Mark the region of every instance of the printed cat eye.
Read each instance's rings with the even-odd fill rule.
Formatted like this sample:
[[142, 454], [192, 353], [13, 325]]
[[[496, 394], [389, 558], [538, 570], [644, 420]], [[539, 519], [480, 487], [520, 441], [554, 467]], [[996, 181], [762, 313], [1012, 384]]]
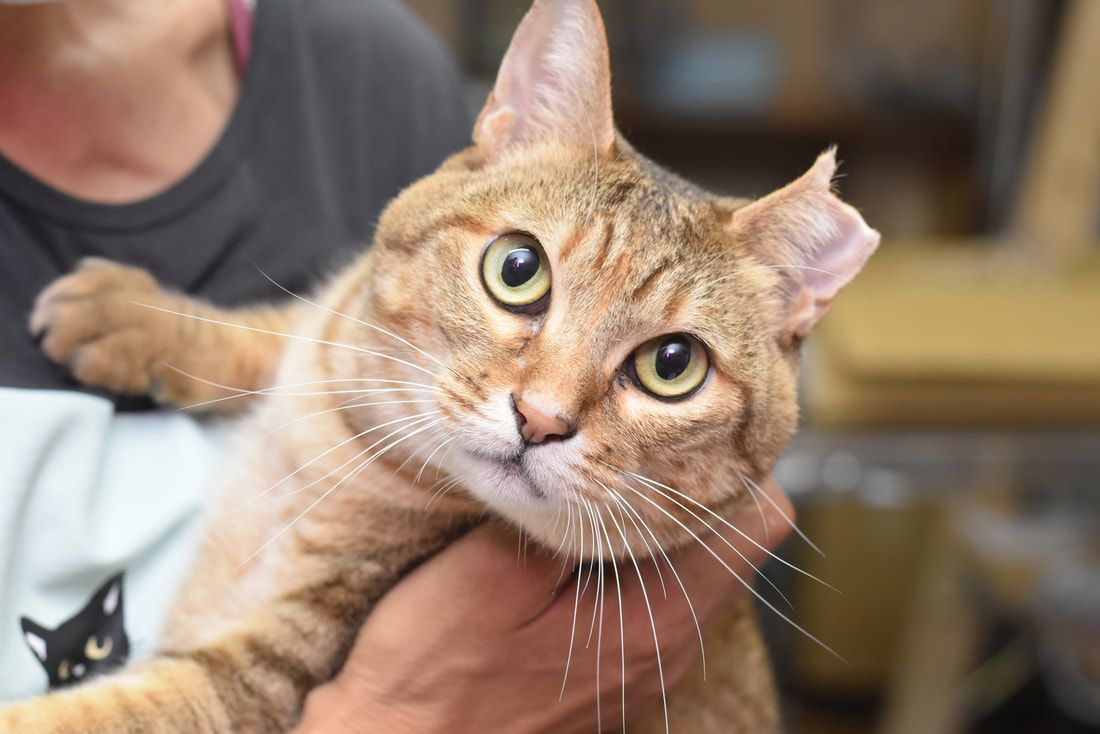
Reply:
[[101, 644], [94, 635], [87, 639], [84, 650], [85, 655], [89, 660], [96, 661], [105, 659], [110, 653], [114, 644], [110, 637], [105, 637]]
[[634, 352], [631, 372], [639, 386], [656, 397], [667, 399], [684, 398], [695, 392], [704, 382], [709, 369], [709, 360], [705, 349], [699, 341], [686, 334], [673, 334], [659, 337], [644, 344]]
[[538, 242], [529, 235], [521, 233], [510, 233], [499, 236], [488, 244], [482, 256], [481, 273], [483, 284], [491, 296], [503, 307], [514, 312], [533, 314], [542, 311], [549, 297], [551, 280], [544, 252]]

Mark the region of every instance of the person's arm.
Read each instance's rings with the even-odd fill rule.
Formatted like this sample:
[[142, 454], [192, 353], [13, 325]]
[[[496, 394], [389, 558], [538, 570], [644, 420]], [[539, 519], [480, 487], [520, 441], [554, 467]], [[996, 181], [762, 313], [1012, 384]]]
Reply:
[[[562, 559], [529, 552], [525, 563], [517, 557], [516, 537], [491, 526], [474, 531], [420, 567], [385, 596], [362, 629], [343, 671], [331, 682], [311, 692], [297, 734], [415, 734], [515, 731], [588, 732], [594, 730], [597, 644], [588, 644], [596, 582], [562, 575]], [[660, 688], [647, 607], [632, 565], [627, 561], [618, 567], [622, 585], [628, 718], [659, 703]], [[648, 595], [658, 631], [667, 686], [673, 687], [698, 659], [699, 645], [690, 612], [678, 587], [663, 598], [651, 564], [646, 563]], [[738, 582], [705, 550], [695, 544], [670, 555], [703, 625], [743, 591]], [[601, 714], [611, 728], [621, 719], [619, 620], [613, 573], [608, 567], [601, 651]], [[753, 505], [730, 520], [754, 541], [775, 548], [788, 535], [788, 523], [770, 503], [762, 503], [761, 513]], [[746, 556], [743, 560], [717, 540], [709, 545], [743, 578], [752, 578], [749, 563], [759, 565], [766, 552], [731, 532], [725, 537]], [[793, 517], [789, 502], [773, 482], [765, 487], [777, 506]], [[573, 640], [567, 685], [562, 696], [561, 687], [571, 636]], [[574, 618], [578, 581], [584, 591]]]

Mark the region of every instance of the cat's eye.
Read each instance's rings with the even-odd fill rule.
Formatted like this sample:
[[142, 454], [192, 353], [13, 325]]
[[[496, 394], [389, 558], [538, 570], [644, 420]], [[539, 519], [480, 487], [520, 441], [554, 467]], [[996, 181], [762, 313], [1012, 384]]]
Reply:
[[705, 349], [699, 341], [687, 334], [673, 334], [659, 337], [644, 344], [636, 350], [632, 358], [632, 372], [638, 384], [646, 391], [660, 398], [671, 399], [687, 397], [702, 385], [709, 371], [709, 360]]
[[521, 233], [508, 233], [494, 239], [486, 248], [482, 256], [481, 275], [485, 288], [496, 301], [508, 310], [523, 313], [536, 313], [544, 308], [550, 292], [551, 278], [545, 255], [537, 240], [529, 235]]
[[114, 643], [110, 637], [105, 637], [103, 643], [100, 643], [94, 635], [87, 639], [84, 650], [86, 658], [93, 661], [97, 661], [105, 659], [111, 652]]
[[58, 678], [62, 681], [67, 681], [70, 677], [70, 664], [67, 658], [61, 661], [58, 667]]

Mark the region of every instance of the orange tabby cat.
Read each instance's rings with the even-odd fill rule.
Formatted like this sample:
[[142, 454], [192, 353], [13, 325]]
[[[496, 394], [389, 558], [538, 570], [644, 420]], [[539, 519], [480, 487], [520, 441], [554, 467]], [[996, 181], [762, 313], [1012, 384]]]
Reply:
[[[0, 710], [0, 730], [25, 732], [269, 732], [294, 726], [307, 693], [337, 672], [357, 629], [375, 601], [415, 563], [451, 540], [488, 509], [551, 548], [563, 545], [578, 558], [644, 553], [685, 543], [744, 499], [750, 482], [766, 477], [795, 427], [799, 344], [878, 245], [878, 235], [829, 190], [836, 163], [830, 150], [793, 184], [755, 202], [713, 196], [653, 165], [617, 134], [612, 118], [608, 55], [601, 17], [592, 0], [537, 0], [516, 33], [468, 148], [401, 194], [385, 211], [370, 251], [321, 290], [316, 302], [295, 301], [289, 307], [226, 311], [162, 290], [142, 271], [93, 259], [43, 292], [31, 320], [48, 354], [87, 384], [152, 394], [167, 405], [211, 401], [211, 410], [253, 404], [220, 506], [212, 511], [204, 545], [172, 612], [156, 658], [82, 687]], [[670, 728], [679, 732], [772, 731], [779, 725], [769, 667], [746, 601], [712, 634], [730, 655], [713, 661], [707, 688], [690, 682], [670, 699]], [[458, 485], [433, 500], [432, 482], [419, 482], [423, 465]], [[265, 400], [263, 391], [296, 397]]]

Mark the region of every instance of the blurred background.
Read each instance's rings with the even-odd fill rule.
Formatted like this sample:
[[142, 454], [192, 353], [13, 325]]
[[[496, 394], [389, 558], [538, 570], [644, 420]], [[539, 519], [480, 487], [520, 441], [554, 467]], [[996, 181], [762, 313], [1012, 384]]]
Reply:
[[[776, 472], [799, 506], [801, 527], [826, 556], [794, 537], [782, 554], [841, 589], [839, 594], [773, 567], [766, 570], [795, 602], [794, 618], [845, 656], [845, 666], [765, 612], [791, 732], [910, 732], [1100, 732], [1100, 85], [1100, 0], [601, 0], [611, 41], [618, 125], [639, 149], [678, 173], [722, 193], [760, 196], [799, 175], [829, 143], [840, 145], [840, 190], [885, 237], [878, 255], [844, 294], [806, 350], [804, 426]], [[527, 4], [518, 0], [412, 0], [410, 4], [450, 46], [467, 74], [472, 105], [481, 106], [504, 49]]]

